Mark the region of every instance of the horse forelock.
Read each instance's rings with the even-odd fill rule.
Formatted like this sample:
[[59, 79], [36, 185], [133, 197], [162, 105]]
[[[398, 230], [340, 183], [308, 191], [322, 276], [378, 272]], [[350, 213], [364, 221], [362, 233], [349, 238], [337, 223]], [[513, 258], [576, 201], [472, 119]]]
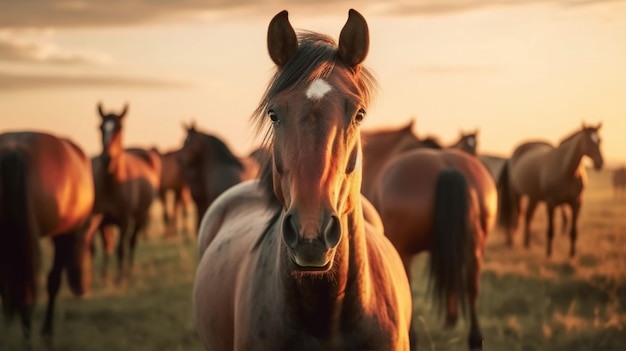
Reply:
[[[337, 42], [327, 35], [308, 31], [303, 31], [298, 34], [299, 47], [296, 53], [284, 66], [273, 75], [259, 104], [251, 116], [257, 135], [262, 137], [262, 146], [267, 147], [273, 155], [272, 139], [273, 135], [271, 124], [266, 115], [271, 100], [282, 92], [303, 84], [309, 84], [317, 79], [329, 77], [338, 65], [352, 72], [355, 83], [359, 89], [364, 105], [370, 105], [376, 88], [376, 79], [366, 67], [359, 66], [355, 69], [348, 68], [337, 60]], [[273, 198], [272, 156], [262, 168], [260, 175], [260, 185], [271, 198]], [[270, 198], [271, 203], [275, 200]]]

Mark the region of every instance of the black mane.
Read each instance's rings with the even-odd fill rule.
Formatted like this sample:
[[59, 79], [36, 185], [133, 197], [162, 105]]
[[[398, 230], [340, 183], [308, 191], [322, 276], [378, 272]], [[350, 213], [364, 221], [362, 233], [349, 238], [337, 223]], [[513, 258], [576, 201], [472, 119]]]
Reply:
[[209, 134], [199, 133], [204, 139], [211, 147], [210, 149], [213, 151], [213, 155], [220, 164], [226, 165], [230, 165], [235, 166], [243, 170], [244, 166], [237, 156], [235, 156], [225, 142], [213, 135]]

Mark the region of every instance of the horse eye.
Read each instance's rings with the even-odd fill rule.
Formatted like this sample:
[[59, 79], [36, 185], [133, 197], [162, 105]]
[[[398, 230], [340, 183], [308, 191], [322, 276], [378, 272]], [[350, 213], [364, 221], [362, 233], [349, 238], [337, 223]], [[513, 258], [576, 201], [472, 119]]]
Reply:
[[355, 122], [358, 123], [362, 122], [366, 114], [366, 111], [364, 109], [360, 109], [357, 113], [355, 117]]
[[269, 117], [273, 124], [275, 124], [279, 122], [279, 120], [278, 116], [276, 112], [272, 110], [269, 110], [267, 114], [268, 114]]

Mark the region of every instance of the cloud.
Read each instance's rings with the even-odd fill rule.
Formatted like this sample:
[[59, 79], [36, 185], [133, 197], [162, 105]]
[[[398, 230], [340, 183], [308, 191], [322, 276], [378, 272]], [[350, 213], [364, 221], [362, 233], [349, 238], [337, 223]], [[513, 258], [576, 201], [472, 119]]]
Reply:
[[163, 80], [150, 78], [114, 76], [98, 76], [94, 75], [88, 76], [80, 76], [58, 75], [51, 74], [47, 75], [29, 75], [15, 74], [4, 72], [0, 72], [0, 90], [10, 91], [34, 89], [78, 87], [122, 87], [127, 88], [160, 89], [186, 88], [190, 86], [189, 82]]
[[0, 30], [0, 61], [11, 62], [40, 63], [65, 64], [77, 64], [100, 65], [112, 62], [110, 56], [94, 50], [62, 48], [52, 40], [54, 35], [51, 31], [31, 30], [24, 31], [8, 30]]
[[292, 10], [301, 9], [314, 10], [316, 14], [337, 10], [337, 6], [360, 8], [393, 15], [412, 15], [421, 16], [440, 15], [493, 7], [526, 5], [541, 3], [558, 5], [566, 7], [577, 6], [584, 6], [624, 1], [624, 0], [448, 0], [324, 0], [300, 0], [296, 1], [280, 0], [159, 0], [52, 0], [40, 1], [0, 0], [0, 27], [94, 27], [128, 25], [179, 18], [208, 11], [221, 13], [225, 16], [236, 11], [241, 11], [248, 15], [257, 14], [266, 10], [276, 11], [284, 8]]

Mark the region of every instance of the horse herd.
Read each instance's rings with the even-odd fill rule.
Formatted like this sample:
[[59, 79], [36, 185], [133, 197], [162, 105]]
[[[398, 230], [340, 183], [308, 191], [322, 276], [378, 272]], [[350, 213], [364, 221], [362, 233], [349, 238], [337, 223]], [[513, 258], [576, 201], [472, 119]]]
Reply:
[[[444, 147], [434, 138], [420, 138], [413, 133], [413, 122], [399, 128], [375, 131], [359, 131], [376, 88], [376, 81], [363, 63], [369, 51], [369, 31], [365, 18], [352, 9], [337, 41], [312, 31], [296, 34], [283, 10], [269, 24], [267, 40], [268, 52], [277, 69], [252, 118], [265, 142], [247, 157], [237, 157], [220, 138], [198, 130], [195, 124], [184, 125], [187, 135], [181, 149], [161, 154], [155, 149], [125, 148], [122, 135], [128, 104], [119, 113], [107, 112], [98, 104], [103, 152], [91, 159], [72, 141], [49, 134], [27, 131], [0, 134], [0, 294], [6, 316], [20, 316], [25, 339], [30, 337], [32, 315], [36, 299], [40, 238], [49, 237], [54, 244], [54, 259], [47, 283], [48, 301], [42, 333], [51, 339], [55, 300], [64, 270], [72, 292], [79, 297], [90, 289], [95, 233], [100, 233], [108, 254], [114, 249], [113, 228], [119, 228], [117, 282], [132, 274], [133, 254], [141, 231], [147, 227], [152, 200], [158, 196], [165, 203], [166, 191], [174, 191], [174, 216], [164, 206], [163, 221], [175, 227], [176, 212], [188, 213], [191, 196], [200, 219], [197, 224], [199, 261], [193, 288], [193, 306], [199, 337], [208, 350], [403, 350], [416, 349], [411, 290], [411, 262], [416, 253], [429, 251], [433, 299], [445, 314], [447, 325], [454, 325], [461, 314], [470, 317], [469, 349], [482, 349], [483, 339], [479, 324], [477, 306], [481, 268], [488, 234], [498, 222], [507, 234], [507, 242], [512, 245], [523, 196], [529, 198], [525, 217], [524, 246], [530, 246], [529, 223], [538, 202], [545, 201], [548, 213], [546, 256], [552, 255], [553, 214], [558, 205], [571, 207], [570, 256], [575, 256], [578, 214], [587, 177], [581, 159], [588, 155], [597, 170], [603, 166], [598, 126], [584, 125], [556, 146], [540, 141], [521, 144], [493, 175], [477, 155], [477, 133], [462, 133], [458, 142]], [[626, 184], [625, 171], [614, 180]]]

